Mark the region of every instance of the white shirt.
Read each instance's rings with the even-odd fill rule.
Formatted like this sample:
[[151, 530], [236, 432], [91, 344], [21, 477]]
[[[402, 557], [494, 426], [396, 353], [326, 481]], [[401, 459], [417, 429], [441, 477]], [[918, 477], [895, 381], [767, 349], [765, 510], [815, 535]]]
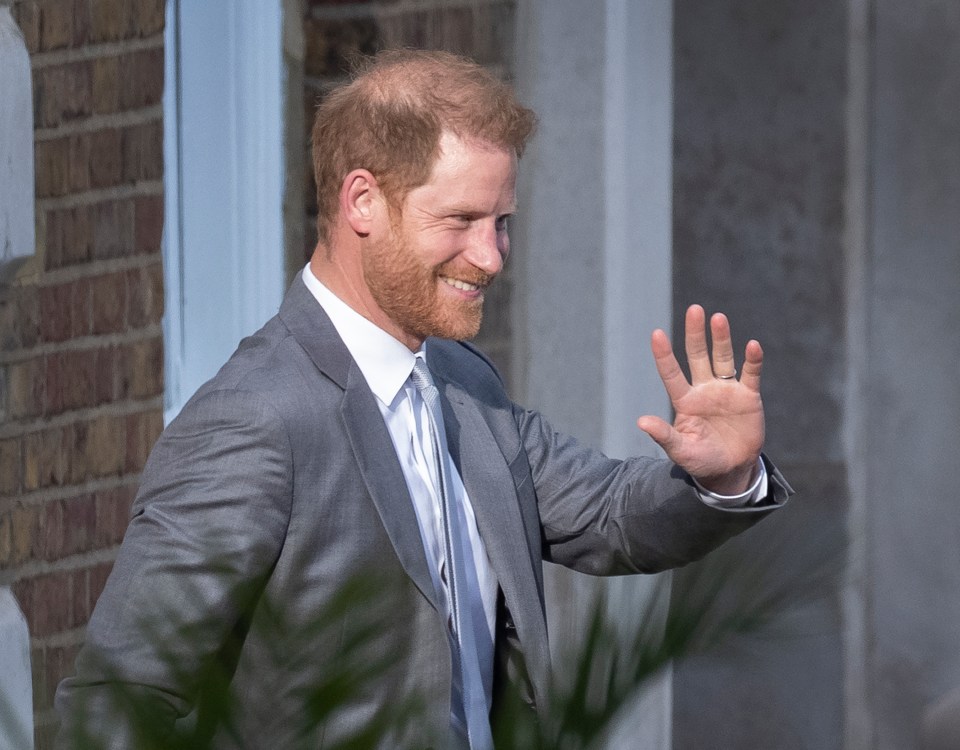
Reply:
[[[357, 365], [374, 395], [394, 446], [413, 504], [431, 576], [438, 599], [443, 604], [449, 628], [451, 617], [445, 586], [440, 574], [446, 564], [444, 551], [441, 498], [438, 493], [439, 481], [432, 455], [427, 407], [410, 378], [416, 356], [426, 360], [423, 348], [416, 354], [395, 338], [359, 314], [330, 291], [315, 277], [307, 265], [302, 274], [304, 283], [323, 308]], [[488, 709], [492, 701], [494, 638], [498, 584], [478, 530], [472, 504], [454, 463], [448, 456], [446, 465], [450, 468], [450, 481], [462, 512], [459, 526], [474, 560], [473, 570], [466, 571], [478, 653]], [[459, 692], [458, 660], [454, 658], [453, 691]], [[463, 732], [461, 716], [454, 715], [454, 725]]]

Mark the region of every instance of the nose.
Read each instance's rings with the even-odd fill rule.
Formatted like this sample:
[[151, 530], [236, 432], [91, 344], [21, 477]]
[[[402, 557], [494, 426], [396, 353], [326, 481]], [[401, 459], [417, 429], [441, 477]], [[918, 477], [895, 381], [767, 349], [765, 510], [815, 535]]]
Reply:
[[498, 227], [495, 220], [477, 222], [463, 257], [472, 265], [490, 275], [497, 275], [503, 267], [504, 260], [509, 251], [509, 241], [506, 230]]

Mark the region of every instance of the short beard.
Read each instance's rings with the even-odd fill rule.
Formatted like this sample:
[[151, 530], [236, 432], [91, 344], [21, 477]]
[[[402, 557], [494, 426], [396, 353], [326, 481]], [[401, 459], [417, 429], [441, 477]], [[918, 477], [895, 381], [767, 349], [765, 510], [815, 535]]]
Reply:
[[421, 341], [431, 336], [457, 340], [467, 340], [476, 336], [481, 326], [483, 298], [458, 304], [441, 302], [438, 285], [444, 283], [439, 277], [446, 275], [486, 288], [495, 277], [473, 268], [470, 273], [456, 272], [449, 263], [439, 267], [427, 268], [420, 263], [401, 227], [394, 227], [391, 237], [382, 243], [371, 247], [363, 254], [362, 265], [365, 281], [375, 301], [384, 313], [407, 334]]

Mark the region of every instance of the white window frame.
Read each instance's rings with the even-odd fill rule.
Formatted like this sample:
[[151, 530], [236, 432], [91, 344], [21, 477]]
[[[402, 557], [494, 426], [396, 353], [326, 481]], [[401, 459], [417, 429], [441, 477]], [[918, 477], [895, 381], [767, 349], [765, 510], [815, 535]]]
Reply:
[[7, 6], [0, 6], [0, 283], [12, 276], [24, 259], [31, 257], [35, 254], [33, 107], [29, 56], [19, 29]]
[[165, 419], [169, 422], [198, 387], [226, 361], [242, 337], [253, 332], [278, 310], [284, 287], [283, 196], [284, 192], [282, 0], [207, 0], [201, 3], [170, 0], [167, 5], [165, 119], [165, 205], [164, 257], [165, 309]]

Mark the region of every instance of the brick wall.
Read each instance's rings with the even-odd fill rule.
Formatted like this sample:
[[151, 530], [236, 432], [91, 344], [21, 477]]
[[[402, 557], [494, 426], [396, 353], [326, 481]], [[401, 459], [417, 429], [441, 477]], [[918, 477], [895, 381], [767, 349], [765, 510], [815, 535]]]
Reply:
[[11, 584], [30, 624], [38, 749], [49, 747], [55, 724], [51, 700], [58, 681], [70, 671], [88, 616], [103, 585], [124, 530], [142, 464], [162, 426], [163, 353], [160, 321], [163, 302], [160, 244], [163, 219], [162, 178], [163, 0], [13, 0], [12, 9], [31, 55], [34, 95], [37, 233], [37, 254], [13, 282], [0, 287], [0, 583]]
[[[359, 0], [304, 0], [305, 69], [304, 73], [305, 143], [309, 143], [309, 132], [316, 104], [331, 87], [343, 81], [351, 59], [360, 54], [371, 54], [383, 48], [400, 47], [443, 49], [471, 57], [506, 79], [512, 78], [513, 59], [515, 0], [409, 0], [402, 2], [366, 2]], [[476, 342], [497, 364], [509, 385], [512, 379], [509, 366], [511, 339], [510, 312], [512, 285], [511, 264], [507, 263], [504, 272], [491, 289], [485, 305], [484, 323]], [[311, 170], [307, 168], [307, 184], [304, 190], [306, 207], [305, 252], [308, 257], [316, 242], [316, 214], [315, 191]], [[308, 146], [302, 157], [310, 164], [310, 155]]]

